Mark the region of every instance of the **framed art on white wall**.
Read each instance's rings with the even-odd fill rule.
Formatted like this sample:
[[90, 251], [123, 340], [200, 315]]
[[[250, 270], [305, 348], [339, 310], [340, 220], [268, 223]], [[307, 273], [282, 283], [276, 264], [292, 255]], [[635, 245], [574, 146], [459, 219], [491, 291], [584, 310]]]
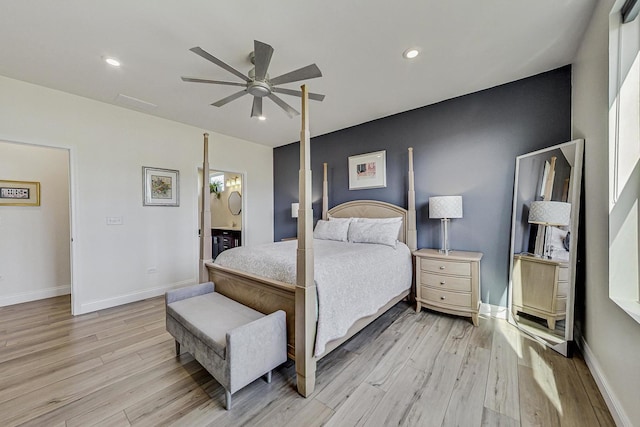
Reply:
[[348, 157], [349, 171], [349, 190], [376, 188], [386, 187], [386, 150], [385, 150]]
[[22, 181], [0, 180], [0, 206], [40, 206], [40, 182]]
[[179, 206], [179, 171], [175, 170], [147, 167], [143, 167], [143, 206]]

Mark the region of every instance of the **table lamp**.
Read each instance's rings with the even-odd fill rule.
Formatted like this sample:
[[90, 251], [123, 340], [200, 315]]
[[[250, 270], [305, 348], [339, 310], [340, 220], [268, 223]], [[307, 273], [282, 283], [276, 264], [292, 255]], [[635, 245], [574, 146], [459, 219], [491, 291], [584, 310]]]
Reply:
[[450, 250], [449, 248], [448, 229], [448, 225], [451, 218], [463, 218], [462, 196], [437, 196], [429, 198], [429, 217], [433, 219], [441, 219], [441, 248], [439, 252], [448, 255]]
[[549, 226], [565, 226], [570, 224], [571, 208], [571, 203], [552, 201], [533, 201], [530, 206], [528, 220], [529, 223], [541, 225], [545, 227], [544, 232], [544, 237], [543, 254], [535, 253], [535, 255], [540, 257], [545, 256], [549, 257], [549, 234], [548, 236]]

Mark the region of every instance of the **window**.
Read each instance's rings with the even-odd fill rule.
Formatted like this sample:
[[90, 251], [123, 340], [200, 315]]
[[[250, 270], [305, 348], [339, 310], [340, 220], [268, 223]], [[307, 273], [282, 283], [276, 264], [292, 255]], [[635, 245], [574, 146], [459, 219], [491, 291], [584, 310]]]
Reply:
[[[609, 132], [609, 297], [640, 324], [640, 266], [638, 261], [640, 253], [639, 234], [640, 217], [639, 210], [640, 186], [640, 19], [628, 18], [627, 23], [623, 23], [622, 15], [618, 9], [610, 15], [609, 67], [610, 91]], [[623, 8], [629, 8], [629, 1]]]

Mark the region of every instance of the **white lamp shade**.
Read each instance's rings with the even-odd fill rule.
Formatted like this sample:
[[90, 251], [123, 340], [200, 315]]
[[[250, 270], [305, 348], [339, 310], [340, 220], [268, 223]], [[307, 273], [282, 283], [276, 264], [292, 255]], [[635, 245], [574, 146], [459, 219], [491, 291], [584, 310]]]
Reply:
[[529, 210], [528, 222], [537, 224], [557, 226], [565, 226], [570, 224], [571, 207], [570, 203], [551, 201], [535, 201], [531, 203]]
[[292, 203], [291, 206], [291, 217], [294, 218], [298, 218], [299, 203]]
[[463, 218], [462, 196], [438, 196], [429, 198], [429, 217], [433, 219], [452, 218]]

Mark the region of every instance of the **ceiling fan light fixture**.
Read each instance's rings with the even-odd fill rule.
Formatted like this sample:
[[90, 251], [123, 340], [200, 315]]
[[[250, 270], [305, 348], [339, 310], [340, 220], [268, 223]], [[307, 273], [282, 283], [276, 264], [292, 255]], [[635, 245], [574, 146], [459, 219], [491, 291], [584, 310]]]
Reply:
[[119, 61], [116, 59], [111, 57], [107, 57], [106, 59], [105, 57], [105, 62], [110, 65], [114, 67], [120, 67], [121, 65], [120, 61]]
[[403, 57], [407, 59], [412, 59], [418, 56], [419, 54], [419, 50], [416, 48], [407, 48], [403, 53]]

